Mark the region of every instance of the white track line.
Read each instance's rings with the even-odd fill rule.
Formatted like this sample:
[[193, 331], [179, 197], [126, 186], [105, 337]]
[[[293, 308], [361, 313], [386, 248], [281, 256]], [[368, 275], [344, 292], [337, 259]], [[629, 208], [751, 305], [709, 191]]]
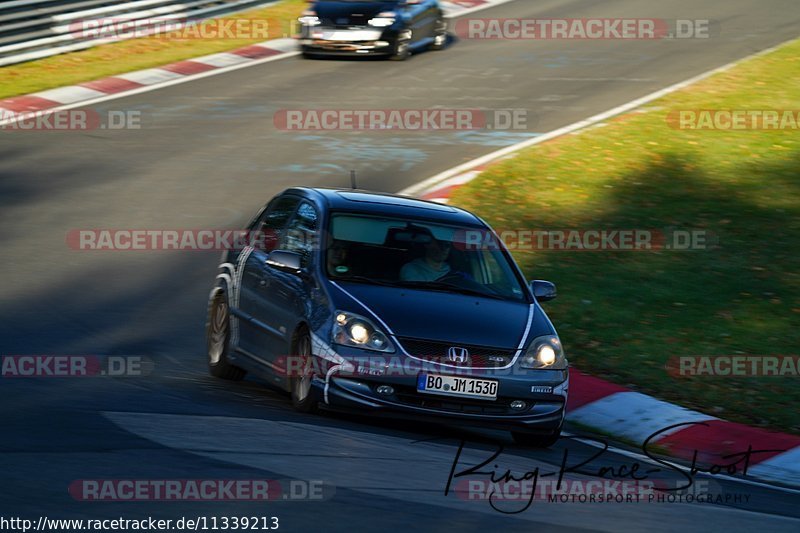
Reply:
[[[164, 88], [189, 82], [204, 78], [221, 74], [269, 62], [296, 56], [301, 52], [291, 52], [289, 53], [253, 60], [247, 63], [225, 67], [205, 72], [178, 78], [116, 94], [112, 94], [101, 97], [72, 104], [50, 108], [37, 113], [37, 115], [46, 115], [54, 112], [77, 108], [85, 107], [108, 101], [124, 98], [157, 90]], [[114, 77], [127, 79], [130, 77], [135, 79], [135, 73], [118, 74]], [[17, 118], [12, 117], [0, 121], [0, 126], [4, 125], [17, 120]]]
[[724, 72], [741, 63], [770, 53], [797, 39], [793, 38], [774, 46], [705, 72], [688, 79], [611, 109], [583, 120], [504, 148], [449, 169], [398, 192], [397, 194], [413, 196], [429, 191], [435, 186], [448, 179], [505, 156], [513, 154], [521, 150], [597, 124], [613, 117], [640, 107], [664, 96], [682, 89], [718, 73]]

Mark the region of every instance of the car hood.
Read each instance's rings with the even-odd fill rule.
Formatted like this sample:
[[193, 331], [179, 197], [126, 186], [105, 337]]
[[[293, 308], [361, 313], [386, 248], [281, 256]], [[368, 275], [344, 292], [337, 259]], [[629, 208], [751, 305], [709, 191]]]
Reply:
[[366, 25], [369, 20], [379, 13], [386, 11], [394, 11], [397, 7], [397, 2], [347, 2], [324, 1], [315, 3], [313, 8], [324, 25], [357, 25], [361, 26]]
[[[459, 294], [351, 283], [340, 283], [341, 287], [361, 304], [367, 307], [387, 325], [395, 336], [512, 349], [517, 348], [527, 327], [530, 305], [523, 302], [504, 301]], [[529, 338], [552, 333], [552, 327], [542, 311], [535, 307], [535, 313]]]

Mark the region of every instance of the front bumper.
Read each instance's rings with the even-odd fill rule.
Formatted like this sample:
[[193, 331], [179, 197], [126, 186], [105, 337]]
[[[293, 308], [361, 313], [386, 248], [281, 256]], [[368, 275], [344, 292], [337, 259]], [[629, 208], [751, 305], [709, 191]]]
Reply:
[[303, 28], [299, 43], [302, 51], [307, 54], [326, 55], [390, 55], [394, 50], [396, 38], [388, 31], [384, 31], [367, 28], [352, 28], [342, 29], [319, 27]]
[[[323, 407], [333, 410], [396, 418], [422, 419], [439, 422], [448, 421], [459, 424], [538, 433], [551, 433], [561, 425], [564, 419], [568, 385], [568, 371], [546, 370], [507, 372], [508, 376], [492, 370], [471, 372], [470, 377], [486, 379], [496, 379], [498, 383], [497, 400], [477, 399], [435, 394], [417, 393], [417, 375], [383, 376], [366, 375], [355, 372], [342, 372], [332, 369], [325, 378], [321, 376], [313, 381], [313, 390]], [[453, 374], [447, 367], [425, 368], [419, 371], [441, 374]], [[382, 385], [390, 385], [395, 391], [391, 394], [379, 394], [376, 389]], [[521, 409], [511, 409], [511, 401], [524, 401], [525, 407]]]

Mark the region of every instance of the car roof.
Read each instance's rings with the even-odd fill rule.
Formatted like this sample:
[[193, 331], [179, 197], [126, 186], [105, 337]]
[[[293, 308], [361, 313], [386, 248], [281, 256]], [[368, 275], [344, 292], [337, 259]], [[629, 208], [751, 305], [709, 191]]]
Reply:
[[310, 197], [315, 197], [327, 206], [327, 210], [353, 213], [383, 215], [388, 216], [410, 217], [445, 223], [484, 227], [485, 223], [475, 215], [465, 210], [456, 207], [406, 196], [382, 193], [358, 189], [297, 187], [289, 189], [284, 193], [292, 193]]

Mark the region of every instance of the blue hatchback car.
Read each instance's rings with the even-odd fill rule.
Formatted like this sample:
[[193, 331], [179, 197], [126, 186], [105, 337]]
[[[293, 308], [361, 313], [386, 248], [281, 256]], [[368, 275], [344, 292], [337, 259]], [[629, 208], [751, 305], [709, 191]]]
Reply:
[[300, 24], [299, 44], [304, 56], [309, 57], [328, 55], [352, 56], [371, 55], [385, 56], [395, 60], [404, 60], [412, 53], [423, 49], [442, 50], [447, 44], [447, 23], [438, 0], [314, 0], [298, 20]]
[[484, 220], [460, 208], [399, 196], [341, 189], [291, 188], [274, 198], [251, 222], [248, 234], [262, 237], [225, 253], [209, 299], [207, 331], [208, 361], [211, 375], [236, 381], [250, 372], [289, 392], [295, 409], [309, 413], [319, 408], [395, 417], [406, 417], [510, 430], [519, 443], [547, 447], [557, 440], [563, 424], [568, 388], [568, 365], [559, 337], [539, 303], [556, 297], [555, 285], [542, 280], [527, 282], [510, 255]]

